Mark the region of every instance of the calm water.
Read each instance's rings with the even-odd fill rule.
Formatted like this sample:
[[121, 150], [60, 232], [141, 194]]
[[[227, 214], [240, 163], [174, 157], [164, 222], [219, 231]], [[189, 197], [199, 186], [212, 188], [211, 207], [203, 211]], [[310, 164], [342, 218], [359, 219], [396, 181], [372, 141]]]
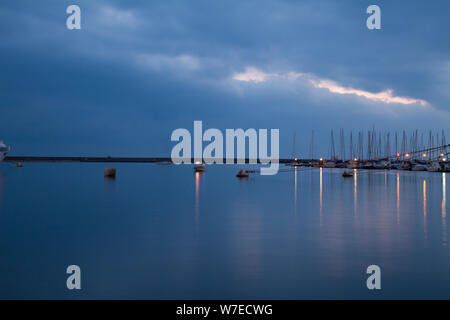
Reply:
[[[24, 168], [13, 168], [3, 162], [0, 166], [0, 298], [134, 298], [143, 299], [250, 298], [298, 299], [305, 298], [450, 298], [450, 236], [447, 218], [450, 204], [446, 204], [446, 175], [441, 173], [382, 171], [360, 172], [353, 178], [342, 178], [340, 169], [298, 169], [297, 173], [282, 172], [275, 176], [254, 176], [246, 180], [238, 180], [235, 176], [239, 166], [209, 166], [205, 174], [194, 174], [190, 166], [165, 166], [146, 164], [119, 164], [116, 181], [103, 179], [103, 164], [51, 163], [25, 163]], [[77, 292], [66, 290], [66, 267], [71, 264], [80, 265], [82, 272], [82, 290]], [[366, 267], [373, 263], [382, 268], [382, 290], [375, 292], [366, 289]]]

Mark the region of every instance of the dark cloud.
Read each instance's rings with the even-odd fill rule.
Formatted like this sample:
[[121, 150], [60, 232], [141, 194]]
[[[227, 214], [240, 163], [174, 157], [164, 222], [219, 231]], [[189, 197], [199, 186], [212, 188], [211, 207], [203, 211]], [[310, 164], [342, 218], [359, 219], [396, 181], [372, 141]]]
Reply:
[[[445, 129], [449, 121], [450, 44], [447, 40], [450, 22], [447, 18], [450, 7], [449, 1], [375, 1], [382, 8], [382, 30], [370, 32], [365, 26], [365, 9], [374, 1], [223, 1], [21, 1], [6, 1], [0, 4], [0, 108], [3, 120], [0, 129], [0, 136], [15, 146], [16, 154], [113, 154], [160, 155], [170, 153], [170, 132], [179, 127], [191, 128], [193, 120], [204, 120], [204, 127], [233, 128], [280, 128], [282, 154], [290, 155], [292, 133], [296, 130], [300, 147], [307, 151], [311, 129], [316, 130], [318, 150], [327, 151], [329, 129], [359, 130], [374, 126], [384, 130]], [[388, 104], [349, 94], [338, 94], [311, 85], [310, 78], [334, 81], [341, 86], [375, 94], [390, 88], [395, 96], [426, 100], [430, 106]], [[68, 31], [65, 25], [65, 7], [74, 3], [80, 5], [82, 12], [82, 31]], [[248, 66], [275, 76], [258, 83], [232, 80], [233, 74], [245, 71]], [[291, 79], [285, 76], [290, 73], [302, 73], [308, 76]]]

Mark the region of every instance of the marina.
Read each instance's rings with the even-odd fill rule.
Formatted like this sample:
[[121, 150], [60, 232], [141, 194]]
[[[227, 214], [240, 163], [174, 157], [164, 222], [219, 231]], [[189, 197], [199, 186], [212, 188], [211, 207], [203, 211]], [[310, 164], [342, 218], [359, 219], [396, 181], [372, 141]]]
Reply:
[[[445, 157], [441, 161], [401, 160], [351, 160], [345, 161], [317, 159], [279, 159], [279, 163], [286, 164], [287, 166], [310, 167], [339, 168], [366, 169], [391, 169], [436, 172], [450, 172], [450, 167], [449, 163]], [[6, 156], [3, 161], [12, 163], [35, 162], [65, 162], [98, 163], [153, 163], [165, 165], [172, 164], [171, 158], [165, 157], [55, 157], [33, 156]], [[194, 164], [198, 171], [204, 171], [205, 165], [200, 165]], [[251, 163], [248, 158], [241, 161], [247, 164]], [[238, 164], [238, 159], [235, 159], [235, 163]]]
[[[408, 138], [405, 131], [402, 131], [401, 144], [398, 132], [393, 133], [393, 143], [391, 148], [391, 133], [372, 130], [368, 131], [366, 135], [360, 130], [357, 134], [357, 139], [353, 140], [353, 131], [350, 130], [347, 153], [344, 130], [340, 128], [339, 153], [336, 154], [334, 133], [331, 129], [329, 157], [314, 158], [314, 131], [312, 131], [309, 150], [310, 154], [309, 159], [297, 157], [296, 132], [293, 136], [292, 158], [278, 158], [279, 163], [294, 167], [298, 166], [332, 168], [367, 169], [390, 169], [437, 172], [450, 172], [450, 163], [449, 159], [450, 145], [446, 143], [444, 130], [440, 133], [433, 134], [431, 130], [425, 135], [414, 130]], [[173, 163], [193, 163], [195, 171], [202, 172], [206, 170], [205, 164], [220, 163], [234, 164], [251, 163], [266, 163], [277, 160], [270, 158], [257, 159], [241, 158], [207, 158], [200, 161], [196, 158], [144, 157], [117, 157], [107, 156], [101, 157], [79, 156], [6, 156], [12, 149], [6, 146], [4, 142], [0, 140], [0, 161], [10, 162], [18, 164], [25, 162], [90, 162], [113, 163], [157, 163], [163, 165], [169, 165]], [[239, 142], [245, 144], [245, 139]], [[428, 142], [424, 142], [427, 135]]]
[[[1, 46], [0, 205], [0, 300], [151, 300], [146, 312], [161, 318], [286, 318], [306, 316], [305, 301], [315, 312], [325, 310], [313, 300], [387, 300], [450, 299], [450, 231], [447, 181], [450, 175], [450, 77], [450, 46], [448, 42], [450, 1], [352, 1], [82, 1], [2, 1], [0, 8]], [[136, 310], [124, 307], [124, 316], [129, 317]], [[348, 305], [339, 303], [345, 315], [350, 314]], [[333, 317], [341, 310], [331, 307]]]

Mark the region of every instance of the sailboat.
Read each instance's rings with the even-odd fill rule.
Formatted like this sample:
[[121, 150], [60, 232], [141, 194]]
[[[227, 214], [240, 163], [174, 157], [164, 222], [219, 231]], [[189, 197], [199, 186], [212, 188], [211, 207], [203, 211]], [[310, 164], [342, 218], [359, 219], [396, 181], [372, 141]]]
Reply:
[[200, 161], [196, 161], [198, 162], [195, 162], [194, 167], [194, 171], [197, 172], [204, 172], [206, 170], [205, 165], [205, 164]]
[[0, 140], [0, 161], [3, 161], [7, 154], [10, 152], [11, 148], [10, 145], [8, 148], [4, 143], [4, 142]]
[[336, 162], [332, 160], [328, 160], [330, 161], [326, 161], [323, 165], [324, 168], [336, 168]]
[[330, 160], [324, 162], [323, 165], [324, 168], [335, 168], [336, 166], [336, 161], [337, 159], [335, 155], [335, 150], [334, 141], [333, 130], [331, 130], [331, 141]]
[[412, 165], [412, 166], [411, 170], [414, 171], [425, 171], [427, 170], [427, 166], [425, 164], [413, 162]]
[[347, 164], [347, 168], [351, 169], [355, 169], [358, 168], [359, 165], [358, 160], [359, 159], [355, 158], [354, 159], [349, 161]]
[[299, 161], [297, 157], [295, 157], [296, 153], [296, 133], [294, 133], [293, 138], [293, 146], [292, 159], [294, 159], [290, 162], [286, 164], [289, 166], [292, 166], [297, 167], [295, 166], [300, 166], [302, 165]]
[[438, 172], [442, 170], [441, 166], [439, 162], [440, 161], [434, 161], [430, 163], [427, 167], [427, 171], [434, 172]]
[[445, 158], [444, 160], [443, 165], [443, 171], [446, 172], [450, 172], [450, 162], [447, 162]]

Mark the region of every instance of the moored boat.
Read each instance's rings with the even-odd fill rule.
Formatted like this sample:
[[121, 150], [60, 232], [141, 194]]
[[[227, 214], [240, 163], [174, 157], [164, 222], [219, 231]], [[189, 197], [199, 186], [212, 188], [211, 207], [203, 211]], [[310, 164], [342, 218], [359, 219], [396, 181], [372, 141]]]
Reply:
[[375, 161], [374, 168], [377, 169], [388, 169], [392, 166], [391, 165], [390, 161], [386, 160], [381, 160], [376, 162]]
[[292, 166], [296, 167], [298, 166], [302, 166], [302, 162], [301, 164], [297, 158], [294, 158], [292, 162], [285, 164], [288, 166]]
[[336, 168], [346, 168], [347, 166], [345, 162], [343, 161], [339, 161], [337, 162], [336, 163]]
[[4, 143], [4, 142], [0, 140], [0, 161], [3, 161], [7, 154], [10, 152], [11, 148], [12, 147], [7, 147]]
[[249, 177], [249, 172], [245, 170], [241, 169], [237, 174], [236, 177], [241, 178], [245, 178]]
[[206, 169], [204, 164], [200, 162], [196, 162], [194, 165], [194, 168], [195, 172], [204, 172]]
[[350, 160], [347, 164], [347, 168], [351, 169], [355, 169], [359, 167], [358, 166], [359, 164], [357, 159], [355, 158], [354, 160]]
[[342, 175], [344, 178], [347, 177], [353, 177], [353, 172], [350, 170], [345, 170]]
[[367, 161], [363, 163], [362, 166], [363, 169], [374, 169], [375, 167], [375, 163], [372, 161]]
[[411, 162], [407, 161], [404, 161], [402, 165], [397, 169], [402, 170], [411, 170], [412, 167]]
[[411, 169], [413, 171], [425, 171], [427, 170], [427, 166], [425, 164], [417, 163], [413, 163]]
[[440, 163], [438, 161], [434, 161], [430, 163], [427, 167], [427, 171], [432, 172], [438, 172], [442, 171], [442, 169]]
[[323, 162], [323, 167], [326, 168], [334, 168], [336, 167], [336, 163], [333, 161], [328, 161], [324, 163]]
[[444, 161], [443, 164], [442, 168], [444, 172], [450, 172], [450, 163], [446, 161]]

